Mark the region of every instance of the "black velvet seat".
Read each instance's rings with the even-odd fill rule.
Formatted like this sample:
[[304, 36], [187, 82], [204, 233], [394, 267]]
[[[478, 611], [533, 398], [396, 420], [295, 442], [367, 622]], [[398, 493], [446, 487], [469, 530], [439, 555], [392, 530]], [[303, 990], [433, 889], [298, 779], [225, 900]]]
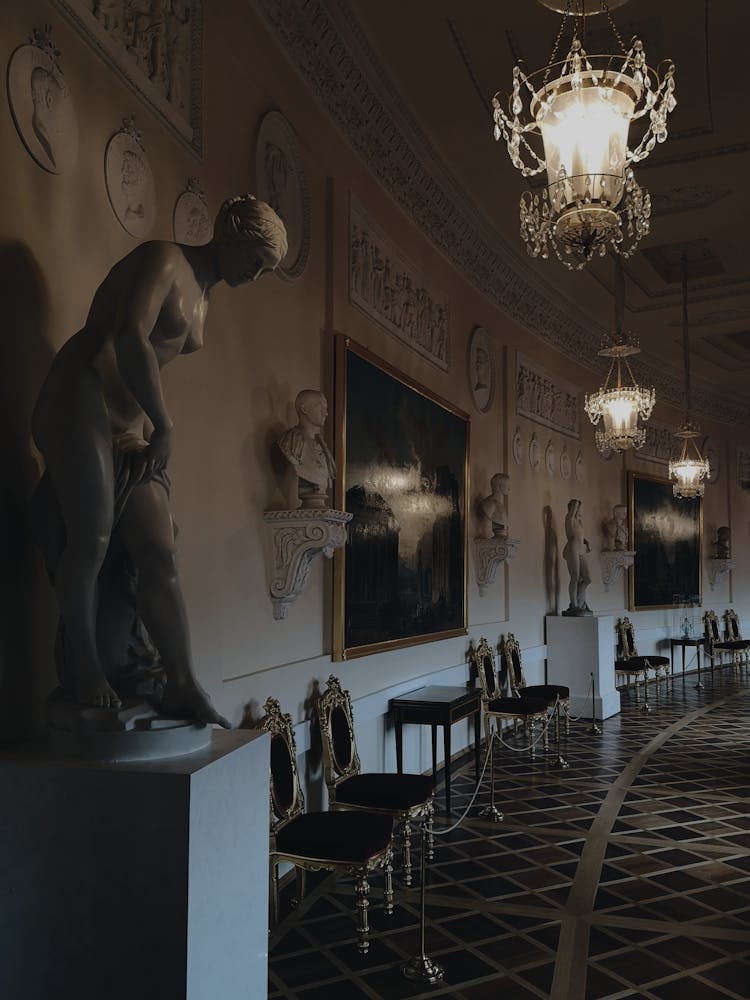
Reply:
[[500, 715], [505, 715], [511, 718], [539, 716], [543, 711], [546, 715], [547, 705], [547, 700], [523, 696], [525, 697], [510, 697], [494, 698], [487, 703], [489, 712]]
[[304, 898], [306, 870], [328, 870], [353, 876], [355, 880], [356, 909], [358, 916], [358, 950], [364, 954], [369, 950], [368, 896], [369, 892], [368, 875], [375, 869], [382, 868], [385, 874], [384, 909], [387, 914], [393, 913], [392, 870], [392, 818], [386, 815], [358, 812], [304, 812], [304, 799], [300, 784], [295, 741], [291, 715], [282, 714], [278, 700], [269, 698], [264, 705], [265, 714], [258, 727], [271, 735], [270, 758], [271, 822], [270, 849], [270, 891], [271, 927], [277, 923], [279, 910], [278, 867], [280, 862], [288, 862], [296, 867], [298, 902]]
[[722, 638], [720, 634], [717, 617], [713, 610], [707, 611], [704, 615], [705, 647], [710, 659], [712, 672], [717, 659], [719, 666], [723, 666], [723, 654], [728, 653], [730, 662], [736, 669], [747, 663], [750, 640], [743, 640], [740, 634], [737, 614], [731, 608], [724, 612], [726, 627], [726, 635]]
[[329, 799], [329, 808], [337, 810], [367, 810], [368, 814], [381, 813], [397, 823], [403, 852], [403, 881], [407, 886], [412, 884], [411, 841], [412, 828], [415, 821], [424, 820], [426, 832], [426, 859], [432, 859], [434, 849], [432, 829], [434, 784], [431, 776], [380, 772], [361, 772], [354, 734], [351, 697], [334, 675], [329, 675], [326, 689], [317, 701], [317, 712], [323, 753], [324, 773]]

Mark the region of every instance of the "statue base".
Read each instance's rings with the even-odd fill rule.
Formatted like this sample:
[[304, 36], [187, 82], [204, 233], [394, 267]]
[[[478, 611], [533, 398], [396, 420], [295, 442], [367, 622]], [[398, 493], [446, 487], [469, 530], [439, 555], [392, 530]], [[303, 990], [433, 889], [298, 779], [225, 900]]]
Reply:
[[47, 745], [52, 756], [103, 762], [132, 762], [158, 760], [191, 754], [206, 750], [211, 744], [211, 726], [192, 720], [162, 716], [150, 703], [137, 699], [125, 699], [120, 709], [105, 709], [81, 706], [68, 694], [58, 688], [48, 699], [46, 719], [47, 725]]
[[579, 607], [570, 605], [567, 609], [561, 612], [561, 615], [565, 617], [581, 617], [592, 616], [593, 614], [592, 610], [586, 605]]

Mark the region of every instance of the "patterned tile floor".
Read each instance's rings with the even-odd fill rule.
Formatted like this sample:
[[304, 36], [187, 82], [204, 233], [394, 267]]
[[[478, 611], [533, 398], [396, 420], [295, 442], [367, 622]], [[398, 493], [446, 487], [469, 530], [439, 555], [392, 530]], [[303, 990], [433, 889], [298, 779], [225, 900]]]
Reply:
[[[274, 1000], [343, 1000], [447, 997], [459, 1000], [550, 998], [557, 1000], [705, 1000], [750, 999], [750, 681], [724, 668], [700, 691], [694, 690], [695, 675], [677, 676], [670, 694], [645, 713], [624, 693], [622, 713], [604, 722], [602, 735], [591, 734], [591, 721], [578, 720], [562, 750], [570, 768], [555, 767], [555, 755], [539, 755], [533, 765], [527, 755], [501, 746], [496, 751], [496, 790], [505, 821], [496, 824], [477, 815], [489, 798], [489, 770], [474, 805], [461, 826], [437, 839], [435, 861], [427, 872], [425, 953], [445, 967], [445, 982], [434, 987], [411, 982], [400, 973], [400, 963], [419, 953], [419, 889], [396, 888], [396, 911], [390, 919], [381, 912], [378, 880], [373, 878], [370, 953], [364, 958], [355, 951], [352, 885], [325, 876], [310, 890], [301, 911], [287, 912], [271, 943], [268, 996]], [[473, 761], [469, 755], [454, 763], [452, 790], [455, 820], [468, 803], [474, 788]], [[436, 827], [448, 827], [446, 815], [438, 811]]]

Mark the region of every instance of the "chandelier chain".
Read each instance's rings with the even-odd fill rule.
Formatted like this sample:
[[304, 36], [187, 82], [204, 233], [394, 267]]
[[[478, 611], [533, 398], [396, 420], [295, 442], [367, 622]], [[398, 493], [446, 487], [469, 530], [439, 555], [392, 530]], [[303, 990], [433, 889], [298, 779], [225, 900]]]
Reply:
[[548, 83], [550, 73], [556, 58], [560, 42], [562, 38], [566, 24], [570, 15], [570, 9], [572, 0], [566, 0], [566, 6], [556, 38], [549, 59], [543, 79], [543, 86]]
[[607, 17], [610, 26], [623, 54], [627, 54], [628, 50], [616, 25], [608, 5], [607, 0], [601, 0], [601, 6]]

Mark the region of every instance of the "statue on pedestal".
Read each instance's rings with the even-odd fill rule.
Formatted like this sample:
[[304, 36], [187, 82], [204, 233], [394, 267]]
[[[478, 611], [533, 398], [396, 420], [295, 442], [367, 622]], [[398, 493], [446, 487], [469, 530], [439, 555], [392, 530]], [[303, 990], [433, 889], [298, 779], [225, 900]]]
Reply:
[[302, 509], [327, 508], [330, 487], [335, 478], [336, 470], [334, 459], [321, 434], [328, 412], [328, 406], [324, 394], [318, 390], [306, 389], [298, 393], [295, 401], [298, 423], [283, 434], [278, 443], [280, 450], [292, 468], [298, 480], [298, 495]]
[[226, 201], [218, 213], [211, 242], [198, 247], [157, 240], [140, 244], [112, 268], [95, 293], [84, 327], [67, 341], [56, 356], [40, 392], [32, 418], [32, 432], [47, 467], [34, 497], [34, 518], [62, 616], [55, 655], [61, 686], [79, 705], [118, 711], [145, 662], [159, 671], [164, 683], [155, 687], [154, 704], [164, 714], [230, 727], [214, 708], [194, 673], [187, 617], [175, 560], [175, 527], [169, 508], [169, 462], [173, 427], [163, 394], [159, 369], [178, 356], [201, 348], [210, 290], [222, 280], [234, 288], [274, 270], [287, 251], [284, 223], [269, 206], [247, 194]]
[[481, 514], [491, 523], [493, 537], [506, 539], [509, 535], [509, 522], [506, 505], [506, 501], [510, 488], [510, 476], [505, 473], [497, 473], [490, 479], [491, 495], [481, 500], [479, 506]]
[[589, 542], [584, 536], [583, 518], [580, 511], [581, 499], [570, 499], [565, 520], [566, 543], [563, 549], [563, 557], [566, 562], [570, 576], [569, 591], [569, 608], [562, 612], [563, 616], [578, 616], [591, 615], [592, 611], [587, 605], [585, 597], [587, 587], [591, 581], [586, 554], [590, 552]]

